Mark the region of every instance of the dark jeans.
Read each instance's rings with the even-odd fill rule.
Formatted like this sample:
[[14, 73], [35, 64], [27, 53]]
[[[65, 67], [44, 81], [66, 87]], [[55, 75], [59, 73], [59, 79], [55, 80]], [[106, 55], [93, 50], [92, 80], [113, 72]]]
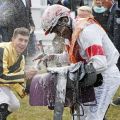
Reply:
[[0, 27], [0, 34], [2, 38], [2, 41], [5, 42], [9, 42], [10, 40], [8, 36], [9, 36], [8, 32], [7, 27]]

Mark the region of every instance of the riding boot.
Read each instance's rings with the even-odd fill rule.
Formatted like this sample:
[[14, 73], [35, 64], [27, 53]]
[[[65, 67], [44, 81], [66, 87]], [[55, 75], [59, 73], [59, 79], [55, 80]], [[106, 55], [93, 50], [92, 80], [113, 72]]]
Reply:
[[63, 111], [64, 109], [64, 103], [58, 102], [56, 102], [54, 108], [54, 120], [62, 120]]
[[3, 103], [1, 104], [0, 105], [0, 120], [6, 120], [8, 115], [12, 112], [8, 111], [8, 104], [4, 103]]
[[104, 116], [103, 120], [107, 120], [106, 116], [105, 118]]

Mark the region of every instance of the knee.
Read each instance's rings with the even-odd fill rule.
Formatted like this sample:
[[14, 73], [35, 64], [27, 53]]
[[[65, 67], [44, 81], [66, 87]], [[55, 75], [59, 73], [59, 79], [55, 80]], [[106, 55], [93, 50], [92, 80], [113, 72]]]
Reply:
[[1, 104], [0, 105], [0, 112], [7, 111], [8, 109], [8, 104], [4, 103], [3, 103]]
[[17, 101], [12, 104], [9, 104], [8, 106], [8, 110], [11, 112], [17, 111], [20, 107], [20, 103], [18, 99]]

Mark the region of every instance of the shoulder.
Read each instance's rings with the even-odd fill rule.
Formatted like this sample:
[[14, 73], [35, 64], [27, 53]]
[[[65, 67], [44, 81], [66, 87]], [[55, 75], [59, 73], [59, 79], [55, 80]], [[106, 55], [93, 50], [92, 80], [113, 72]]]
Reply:
[[95, 37], [100, 38], [101, 38], [105, 33], [104, 29], [100, 26], [97, 24], [92, 24], [90, 25], [89, 25], [85, 27], [80, 35], [81, 37], [90, 39], [91, 38], [97, 38]]
[[9, 49], [10, 45], [10, 42], [2, 42], [4, 43], [0, 43], [0, 48]]
[[100, 26], [97, 24], [91, 24], [89, 25], [85, 27], [84, 26], [83, 32], [86, 32], [84, 33], [88, 32], [92, 32], [100, 29]]
[[6, 42], [4, 43], [0, 43], [0, 56], [4, 56], [2, 55], [8, 56], [9, 54], [10, 49], [9, 45], [10, 44]]

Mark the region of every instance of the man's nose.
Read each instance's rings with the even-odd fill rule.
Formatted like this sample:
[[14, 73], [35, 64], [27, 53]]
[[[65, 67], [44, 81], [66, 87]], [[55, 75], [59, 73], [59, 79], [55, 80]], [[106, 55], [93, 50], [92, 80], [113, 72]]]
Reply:
[[21, 43], [22, 45], [26, 45], [27, 44], [25, 40], [24, 39]]

